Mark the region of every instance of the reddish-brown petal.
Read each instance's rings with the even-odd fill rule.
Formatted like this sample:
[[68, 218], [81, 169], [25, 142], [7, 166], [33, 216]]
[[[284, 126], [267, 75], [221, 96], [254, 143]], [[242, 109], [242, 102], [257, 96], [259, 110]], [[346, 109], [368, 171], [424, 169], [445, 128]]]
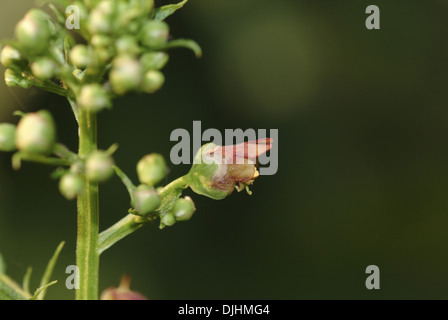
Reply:
[[225, 146], [218, 146], [212, 149], [208, 152], [212, 157], [216, 154], [220, 154], [227, 164], [240, 164], [245, 163], [244, 159], [255, 161], [257, 157], [269, 151], [272, 147], [273, 139], [267, 138], [265, 139], [260, 139], [255, 141], [251, 141], [235, 145]]

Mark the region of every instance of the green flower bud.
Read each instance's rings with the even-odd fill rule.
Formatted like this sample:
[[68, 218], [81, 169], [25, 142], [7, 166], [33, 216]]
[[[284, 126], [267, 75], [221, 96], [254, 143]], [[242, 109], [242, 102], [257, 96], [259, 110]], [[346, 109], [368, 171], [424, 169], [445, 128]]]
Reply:
[[169, 36], [169, 28], [168, 24], [162, 21], [155, 20], [151, 20], [146, 22], [142, 29], [142, 42], [145, 46], [153, 48], [159, 48], [166, 44]]
[[32, 84], [29, 80], [25, 78], [20, 74], [11, 69], [7, 69], [4, 76], [5, 82], [8, 87], [12, 87], [19, 86], [26, 89], [31, 87], [33, 85]]
[[61, 179], [59, 185], [59, 189], [61, 193], [65, 198], [69, 200], [73, 200], [75, 198], [82, 192], [83, 188], [83, 183], [81, 178], [78, 174], [70, 172], [70, 173], [65, 174]]
[[85, 166], [87, 178], [92, 181], [97, 181], [101, 182], [105, 181], [110, 178], [113, 174], [113, 168], [114, 162], [112, 158], [104, 151], [96, 151], [90, 154], [86, 161], [86, 166]]
[[140, 182], [149, 185], [153, 186], [155, 185], [164, 179], [168, 171], [166, 163], [162, 155], [156, 153], [152, 153], [145, 156], [138, 162], [137, 167], [137, 171]]
[[135, 90], [139, 88], [142, 78], [142, 69], [139, 61], [132, 58], [128, 56], [120, 56], [113, 60], [113, 67], [111, 71], [109, 76], [111, 85], [114, 92], [120, 95], [124, 94], [127, 92]]
[[144, 75], [142, 83], [142, 90], [147, 93], [153, 93], [160, 89], [163, 85], [165, 81], [165, 79], [164, 75], [160, 71], [154, 70], [150, 70]]
[[223, 199], [229, 195], [231, 191], [229, 190], [222, 190], [217, 188], [213, 185], [212, 181], [216, 173], [218, 173], [220, 168], [219, 162], [215, 161], [208, 163], [204, 162], [205, 155], [211, 150], [217, 146], [211, 142], [207, 144], [203, 145], [196, 155], [194, 159], [192, 167], [187, 177], [188, 184], [195, 193], [206, 196], [215, 200]]
[[160, 203], [160, 198], [155, 189], [150, 186], [146, 185], [140, 185], [135, 190], [132, 195], [132, 204], [131, 202], [132, 207], [136, 209], [139, 214], [145, 215], [155, 210], [159, 207]]
[[124, 55], [129, 55], [133, 56], [139, 54], [140, 50], [139, 46], [136, 40], [133, 36], [123, 36], [117, 40], [115, 44], [117, 50], [119, 54]]
[[8, 68], [19, 62], [23, 59], [21, 54], [19, 51], [12, 47], [8, 45], [3, 48], [1, 52], [0, 60], [3, 66], [7, 68]]
[[8, 152], [13, 151], [16, 149], [15, 141], [16, 133], [16, 126], [12, 124], [6, 123], [1, 123], [0, 126], [0, 151], [4, 151]]
[[70, 51], [70, 60], [72, 64], [76, 66], [76, 68], [84, 69], [84, 68], [88, 67], [91, 61], [91, 55], [87, 46], [79, 44], [79, 45], [74, 46]]
[[16, 141], [17, 148], [21, 151], [30, 153], [43, 154], [49, 154], [53, 151], [56, 141], [56, 130], [54, 121], [50, 113], [44, 109], [35, 113], [31, 113], [24, 115], [17, 126]]
[[50, 17], [46, 13], [41, 10], [37, 9], [31, 9], [25, 16], [17, 25], [15, 30], [15, 34], [18, 40], [24, 48], [28, 51], [33, 54], [37, 54], [42, 52], [48, 49], [50, 39], [52, 35], [51, 27], [50, 22]]
[[89, 31], [93, 34], [100, 33], [107, 34], [113, 32], [113, 20], [115, 8], [113, 1], [107, 0], [102, 0], [91, 12], [89, 18], [88, 25]]
[[93, 112], [98, 112], [106, 108], [111, 108], [111, 103], [110, 98], [106, 90], [99, 84], [95, 83], [96, 84], [91, 84], [83, 86], [78, 100], [80, 107], [85, 108]]
[[172, 213], [168, 212], [164, 213], [163, 212], [160, 216], [160, 228], [162, 229], [166, 226], [172, 226], [176, 223], [176, 219], [174, 215]]
[[167, 53], [163, 52], [147, 52], [142, 55], [140, 60], [143, 68], [145, 70], [159, 70], [163, 68], [167, 63], [169, 59], [169, 55]]
[[98, 60], [105, 64], [109, 62], [113, 55], [111, 48], [97, 48], [94, 50], [94, 54], [98, 59]]
[[13, 87], [18, 86], [21, 80], [23, 79], [20, 74], [16, 73], [15, 71], [11, 69], [7, 69], [5, 72], [4, 77], [5, 82], [8, 87]]
[[194, 203], [191, 198], [187, 196], [188, 197], [178, 199], [175, 203], [171, 211], [174, 215], [177, 221], [185, 221], [190, 220], [194, 213], [196, 209]]
[[112, 45], [113, 41], [111, 37], [101, 34], [96, 34], [92, 37], [91, 42], [94, 47], [108, 48], [107, 47], [111, 45]]
[[57, 65], [50, 59], [45, 57], [39, 59], [32, 63], [31, 68], [33, 75], [38, 79], [43, 81], [51, 79], [54, 76], [57, 69]]

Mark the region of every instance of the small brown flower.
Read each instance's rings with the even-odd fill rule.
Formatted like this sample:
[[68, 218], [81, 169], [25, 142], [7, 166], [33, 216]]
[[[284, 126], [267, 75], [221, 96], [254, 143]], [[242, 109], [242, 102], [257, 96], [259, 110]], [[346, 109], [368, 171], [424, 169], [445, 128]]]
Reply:
[[130, 291], [130, 284], [131, 280], [128, 275], [123, 275], [120, 283], [119, 288], [111, 287], [103, 291], [100, 298], [102, 300], [148, 300], [146, 297], [135, 291]]

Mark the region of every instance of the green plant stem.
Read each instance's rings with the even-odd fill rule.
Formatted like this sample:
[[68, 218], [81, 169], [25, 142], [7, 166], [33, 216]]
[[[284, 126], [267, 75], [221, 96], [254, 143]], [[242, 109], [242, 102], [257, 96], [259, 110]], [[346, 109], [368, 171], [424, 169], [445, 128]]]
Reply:
[[67, 148], [67, 147], [63, 145], [58, 143], [55, 147], [53, 153], [57, 156], [61, 158], [69, 161], [72, 163], [78, 160], [78, 156]]
[[37, 79], [30, 75], [28, 75], [28, 80], [35, 86], [44, 90], [57, 94], [61, 96], [67, 97], [68, 93], [67, 90], [50, 81], [42, 81]]
[[[84, 174], [83, 178], [84, 190], [78, 198], [78, 216], [77, 249], [76, 253], [77, 261], [77, 265], [79, 269], [79, 288], [76, 292], [76, 300], [94, 300], [98, 299], [99, 258], [99, 254], [97, 250], [98, 241], [99, 219], [98, 183], [89, 181]], [[97, 122], [95, 114], [81, 108], [79, 111], [79, 157], [86, 158], [89, 154], [97, 149]]]
[[98, 253], [100, 254], [112, 246], [117, 242], [132, 233], [137, 230], [145, 224], [151, 221], [133, 214], [128, 214], [114, 225], [100, 234], [99, 238]]
[[35, 154], [29, 154], [22, 152], [18, 152], [13, 155], [12, 160], [12, 165], [15, 170], [16, 170], [20, 169], [22, 160], [43, 164], [49, 165], [60, 166], [69, 166], [72, 164], [69, 160], [57, 158], [49, 157], [41, 155]]
[[[151, 219], [142, 217], [133, 214], [129, 214], [108, 229], [104, 231], [99, 235], [98, 250], [99, 255], [125, 237], [137, 230], [145, 224], [151, 221]], [[169, 210], [174, 203], [180, 196], [182, 192], [187, 186], [184, 177], [180, 177], [163, 188], [160, 192], [161, 204], [155, 213], [158, 213]]]
[[135, 191], [136, 187], [130, 179], [118, 166], [114, 166], [114, 168], [113, 168], [117, 176], [120, 178], [122, 182], [125, 186], [132, 200], [133, 192]]

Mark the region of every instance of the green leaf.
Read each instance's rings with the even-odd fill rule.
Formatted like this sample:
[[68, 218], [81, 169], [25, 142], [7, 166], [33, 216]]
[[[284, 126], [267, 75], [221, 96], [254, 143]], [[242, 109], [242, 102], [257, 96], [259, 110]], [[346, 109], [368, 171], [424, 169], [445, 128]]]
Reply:
[[57, 9], [54, 5], [50, 3], [49, 6], [50, 9], [54, 14], [59, 24], [64, 25], [66, 17], [65, 19], [65, 17], [61, 10]]
[[65, 243], [64, 241], [59, 244], [59, 245], [55, 251], [47, 266], [42, 278], [40, 286], [40, 288], [36, 290], [36, 293], [39, 289], [39, 292], [34, 294], [36, 300], [43, 300], [46, 294], [46, 289], [51, 285], [56, 283], [55, 281], [48, 283], [49, 282], [51, 277], [58, 258], [61, 251]]
[[187, 39], [177, 39], [167, 43], [163, 48], [164, 49], [179, 48], [186, 48], [192, 50], [197, 58], [203, 57], [202, 56], [202, 50], [200, 46], [193, 40]]
[[33, 296], [33, 297], [30, 298], [30, 300], [43, 300], [38, 298], [41, 297], [39, 296], [45, 295], [47, 288], [57, 283], [59, 281], [53, 281], [37, 289], [36, 290]]
[[0, 276], [5, 273], [6, 269], [6, 265], [4, 261], [3, 257], [0, 252]]
[[27, 271], [23, 279], [23, 286], [22, 284], [23, 289], [25, 292], [29, 293], [29, 287], [31, 275], [33, 270], [31, 266], [30, 265], [27, 269]]
[[19, 287], [15, 282], [5, 275], [1, 275], [3, 276], [0, 276], [0, 300], [26, 300], [31, 297]]
[[189, 0], [185, 0], [181, 2], [176, 4], [174, 4], [166, 5], [155, 9], [155, 14], [154, 19], [156, 20], [160, 20], [160, 21], [164, 20], [169, 16], [173, 14], [176, 11], [184, 6], [188, 1]]

